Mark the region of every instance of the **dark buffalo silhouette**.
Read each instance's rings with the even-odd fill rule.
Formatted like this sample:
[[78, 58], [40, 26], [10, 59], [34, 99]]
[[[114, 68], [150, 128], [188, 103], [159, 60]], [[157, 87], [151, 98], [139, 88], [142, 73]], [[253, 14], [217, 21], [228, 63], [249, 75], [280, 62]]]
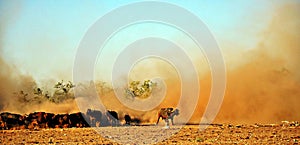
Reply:
[[15, 114], [7, 112], [3, 112], [5, 113], [1, 113], [1, 128], [6, 129], [19, 128], [20, 125], [24, 125], [24, 118], [23, 116], [19, 114]]
[[141, 120], [137, 118], [133, 118], [131, 121], [131, 125], [140, 125], [141, 121]]
[[52, 122], [55, 128], [66, 128], [70, 127], [69, 120], [69, 115], [67, 114], [55, 114], [52, 118]]
[[110, 121], [112, 126], [117, 126], [121, 123], [119, 123], [118, 113], [116, 111], [112, 111], [108, 110], [107, 113], [106, 113]]
[[90, 126], [86, 121], [84, 117], [84, 114], [80, 112], [76, 112], [78, 113], [73, 113], [69, 115], [69, 119], [70, 127], [75, 127], [79, 128], [86, 127], [90, 127]]
[[55, 126], [54, 117], [55, 119], [55, 114], [53, 113], [46, 113], [44, 114], [44, 118], [46, 121], [46, 128], [54, 128]]
[[95, 127], [99, 127], [101, 124], [102, 116], [102, 112], [98, 110], [94, 110], [88, 109], [86, 115], [87, 122], [91, 125], [89, 126]]
[[32, 113], [31, 113], [26, 117], [25, 122], [26, 126], [30, 126], [34, 128], [36, 127], [47, 128], [49, 127], [49, 124], [48, 124], [52, 119], [51, 115], [52, 115], [51, 113], [39, 112], [34, 112]]
[[[25, 128], [29, 129], [48, 128], [61, 128], [80, 127], [84, 127], [115, 126], [119, 126], [120, 124], [119, 118], [117, 112], [108, 110], [106, 113], [102, 113], [101, 111], [88, 109], [85, 114], [80, 112], [69, 114], [57, 114], [42, 112], [34, 112], [27, 115], [23, 115], [6, 112], [0, 113], [0, 130], [7, 129], [18, 129]], [[125, 115], [124, 119], [125, 119], [127, 125], [131, 125], [133, 123], [138, 124], [140, 120], [136, 119], [132, 119], [129, 115]]]
[[130, 125], [132, 120], [131, 119], [131, 118], [127, 113], [124, 117], [125, 121], [125, 125]]

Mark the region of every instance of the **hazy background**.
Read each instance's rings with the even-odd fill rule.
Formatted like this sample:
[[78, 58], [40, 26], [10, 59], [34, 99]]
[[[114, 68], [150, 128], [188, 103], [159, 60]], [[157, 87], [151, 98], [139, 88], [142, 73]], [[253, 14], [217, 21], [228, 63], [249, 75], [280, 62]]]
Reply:
[[[221, 48], [226, 62], [227, 74], [227, 86], [223, 104], [215, 122], [242, 122], [246, 123], [261, 122], [277, 122], [283, 120], [300, 120], [299, 106], [300, 98], [300, 75], [299, 71], [300, 53], [300, 1], [254, 1], [248, 2], [235, 1], [218, 3], [206, 1], [180, 2], [174, 1], [170, 2], [181, 6], [196, 14], [210, 28]], [[38, 86], [44, 89], [52, 90], [54, 83], [60, 80], [72, 80], [72, 69], [78, 44], [89, 27], [100, 17], [111, 10], [133, 1], [89, 1], [84, 3], [79, 1], [62, 1], [58, 2], [48, 1], [0, 1], [0, 81], [0, 110], [24, 113], [34, 111], [47, 111], [61, 113], [78, 111], [75, 101], [70, 101], [59, 104], [46, 102], [36, 105], [19, 104], [15, 92], [22, 90], [29, 91]], [[164, 25], [152, 24], [139, 24], [122, 30], [113, 37], [98, 57], [98, 61], [95, 66], [95, 81], [105, 81], [109, 84], [112, 66], [114, 59], [126, 44], [143, 36], [156, 36], [171, 39], [185, 45], [189, 46], [186, 51], [190, 56], [199, 74], [199, 81], [201, 85], [200, 99], [191, 122], [198, 122], [201, 118], [210, 93], [211, 79], [209, 67], [203, 54], [186, 36], [176, 29]], [[142, 61], [133, 68], [130, 79], [141, 80], [155, 76], [160, 76], [164, 78], [168, 88], [166, 98], [159, 107], [176, 107], [180, 92], [180, 80], [175, 69], [165, 62], [150, 59]], [[127, 108], [122, 106], [111, 91], [100, 94], [108, 109], [129, 112], [150, 121], [156, 120], [156, 110], [145, 112], [134, 112]], [[101, 86], [97, 86], [100, 91]]]

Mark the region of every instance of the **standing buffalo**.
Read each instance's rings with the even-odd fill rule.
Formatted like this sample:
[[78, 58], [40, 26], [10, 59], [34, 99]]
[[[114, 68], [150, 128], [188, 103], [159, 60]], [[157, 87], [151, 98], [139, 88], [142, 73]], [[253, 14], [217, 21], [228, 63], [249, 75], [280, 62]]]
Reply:
[[24, 125], [24, 117], [22, 115], [16, 114], [5, 112], [3, 114], [2, 112], [0, 116], [1, 121], [0, 119], [1, 127], [3, 129], [8, 129], [19, 128], [19, 127]]
[[102, 112], [98, 110], [94, 110], [88, 109], [86, 115], [87, 122], [89, 122], [90, 126], [95, 127], [99, 127], [101, 123], [102, 117]]
[[85, 127], [89, 127], [89, 125], [84, 118], [82, 113], [80, 112], [76, 112], [78, 113], [73, 113], [69, 115], [69, 119], [70, 127], [75, 127], [80, 128]]
[[54, 114], [52, 121], [54, 125], [55, 128], [66, 128], [70, 127], [69, 120], [69, 115], [67, 114], [56, 114], [55, 116]]
[[174, 122], [173, 119], [176, 114], [176, 116], [179, 115], [179, 110], [177, 109], [176, 108], [173, 112], [173, 108], [161, 108], [159, 112], [158, 113], [158, 119], [156, 123], [157, 125], [158, 123], [160, 119], [160, 118], [164, 119], [167, 124], [168, 127], [169, 125], [169, 119], [171, 119], [172, 126], [173, 124], [174, 126]]
[[[38, 127], [45, 128], [47, 125], [48, 119], [49, 118], [47, 118], [46, 118], [48, 114], [44, 112], [35, 112], [31, 113], [26, 117], [25, 122], [29, 129], [30, 128], [40, 128]], [[51, 115], [48, 116], [49, 117]]]
[[118, 114], [116, 111], [109, 111], [108, 109], [107, 115], [110, 121], [112, 126], [118, 126], [119, 125], [119, 121]]
[[127, 113], [124, 117], [125, 121], [125, 125], [130, 125], [132, 120], [131, 119], [131, 118]]

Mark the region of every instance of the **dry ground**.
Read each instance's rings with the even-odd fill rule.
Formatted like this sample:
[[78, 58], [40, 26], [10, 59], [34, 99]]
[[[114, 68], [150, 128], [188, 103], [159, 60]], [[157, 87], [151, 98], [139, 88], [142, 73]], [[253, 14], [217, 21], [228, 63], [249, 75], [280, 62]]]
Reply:
[[53, 129], [27, 130], [2, 130], [0, 134], [0, 144], [299, 144], [300, 140], [300, 126], [298, 125], [285, 124], [259, 125], [239, 125], [217, 124], [208, 126], [204, 131], [200, 131], [198, 125], [172, 126], [170, 128], [166, 128], [163, 126], [138, 126], [116, 127], [86, 128]]

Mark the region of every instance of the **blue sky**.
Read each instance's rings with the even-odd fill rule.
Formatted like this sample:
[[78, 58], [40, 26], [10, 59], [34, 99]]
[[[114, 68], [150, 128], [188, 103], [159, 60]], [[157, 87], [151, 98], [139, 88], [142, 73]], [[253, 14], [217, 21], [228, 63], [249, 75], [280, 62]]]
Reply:
[[[72, 69], [78, 44], [85, 33], [94, 22], [106, 13], [123, 5], [131, 3], [136, 1], [53, 1], [49, 0], [41, 1], [34, 0], [22, 1], [13, 1], [0, 1], [0, 17], [2, 28], [1, 33], [1, 56], [8, 64], [16, 66], [22, 73], [32, 75], [36, 80], [57, 79], [66, 79], [70, 80], [72, 77]], [[215, 36], [225, 56], [225, 59], [230, 59], [232, 52], [238, 52], [254, 48], [257, 43], [261, 40], [261, 34], [266, 28], [270, 22], [276, 8], [279, 6], [293, 1], [262, 1], [258, 0], [248, 1], [241, 1], [235, 0], [218, 2], [220, 1], [202, 1], [166, 1], [182, 7], [196, 14], [210, 29]], [[166, 33], [172, 37], [177, 34], [175, 30], [172, 34], [169, 29], [159, 29], [158, 26], [157, 32]], [[128, 32], [135, 34], [142, 26], [136, 26], [136, 28], [129, 29]], [[126, 36], [120, 35], [118, 39], [122, 39], [127, 40]], [[106, 51], [110, 51], [109, 46]]]

